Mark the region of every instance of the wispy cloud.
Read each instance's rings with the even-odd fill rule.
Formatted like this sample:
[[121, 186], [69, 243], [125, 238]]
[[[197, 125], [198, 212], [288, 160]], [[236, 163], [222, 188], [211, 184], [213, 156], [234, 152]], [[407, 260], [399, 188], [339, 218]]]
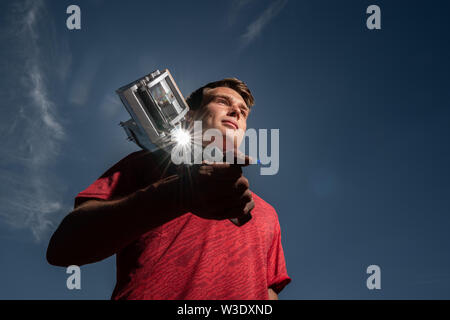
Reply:
[[255, 20], [247, 26], [245, 33], [241, 35], [241, 49], [247, 46], [254, 40], [259, 36], [260, 36], [264, 28], [268, 25], [270, 21], [274, 18], [280, 13], [287, 3], [287, 0], [276, 0], [269, 5], [262, 13], [262, 14], [258, 16], [256, 20]]
[[1, 166], [0, 171], [0, 202], [2, 206], [0, 213], [2, 220], [15, 228], [30, 228], [36, 240], [40, 240], [53, 224], [54, 217], [63, 210], [67, 210], [61, 200], [60, 189], [55, 186], [59, 182], [52, 177], [50, 165], [54, 164], [60, 151], [61, 144], [65, 137], [64, 129], [57, 115], [57, 106], [49, 88], [49, 78], [63, 80], [67, 76], [70, 57], [66, 47], [62, 46], [63, 54], [55, 36], [55, 28], [46, 11], [45, 2], [38, 0], [17, 1], [11, 6], [0, 37], [5, 49], [0, 58], [9, 62], [0, 66], [3, 77], [0, 81], [2, 88], [2, 101], [0, 153]]
[[253, 2], [255, 2], [255, 0], [234, 0], [231, 5], [230, 12], [228, 16], [228, 26], [230, 26], [234, 25], [237, 20], [239, 13], [246, 7]]
[[113, 117], [117, 115], [121, 111], [123, 111], [123, 106], [118, 96], [111, 93], [109, 93], [104, 96], [100, 105], [100, 109], [104, 115], [108, 116], [109, 117]]
[[101, 57], [98, 51], [93, 50], [85, 54], [81, 65], [75, 73], [72, 80], [72, 84], [68, 94], [69, 102], [78, 106], [85, 106], [89, 99], [91, 92], [94, 87], [94, 80], [98, 73], [99, 68], [101, 63]]

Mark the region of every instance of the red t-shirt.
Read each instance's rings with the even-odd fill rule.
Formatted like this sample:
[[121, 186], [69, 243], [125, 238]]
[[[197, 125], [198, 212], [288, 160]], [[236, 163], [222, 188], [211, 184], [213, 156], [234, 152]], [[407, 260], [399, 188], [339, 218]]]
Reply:
[[[201, 218], [191, 213], [187, 213], [147, 232], [118, 252], [116, 257], [117, 281], [111, 299], [199, 299], [254, 299], [259, 300], [268, 299], [268, 288], [272, 288], [278, 294], [291, 280], [287, 273], [281, 241], [281, 236], [277, 213], [272, 206], [253, 193], [255, 206], [252, 212], [253, 218], [240, 228], [228, 220], [211, 220]], [[151, 153], [146, 151], [139, 151], [129, 155], [113, 166], [89, 187], [76, 196], [75, 206], [90, 198], [109, 200], [125, 196], [161, 178], [163, 170], [166, 166]]]

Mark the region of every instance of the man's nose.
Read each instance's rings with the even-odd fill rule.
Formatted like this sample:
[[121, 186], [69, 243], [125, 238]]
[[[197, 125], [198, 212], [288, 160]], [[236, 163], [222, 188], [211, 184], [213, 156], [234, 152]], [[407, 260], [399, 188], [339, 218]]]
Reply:
[[239, 121], [240, 116], [239, 107], [235, 106], [231, 106], [231, 108], [228, 113], [227, 115], [234, 117], [236, 117]]

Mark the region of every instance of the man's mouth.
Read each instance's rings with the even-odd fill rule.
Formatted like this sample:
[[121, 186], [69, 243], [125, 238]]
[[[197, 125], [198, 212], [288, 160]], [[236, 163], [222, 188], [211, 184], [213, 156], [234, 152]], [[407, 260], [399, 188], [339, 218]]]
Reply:
[[238, 128], [237, 124], [231, 121], [227, 120], [222, 120], [222, 123], [227, 126], [231, 127], [236, 130], [238, 129]]

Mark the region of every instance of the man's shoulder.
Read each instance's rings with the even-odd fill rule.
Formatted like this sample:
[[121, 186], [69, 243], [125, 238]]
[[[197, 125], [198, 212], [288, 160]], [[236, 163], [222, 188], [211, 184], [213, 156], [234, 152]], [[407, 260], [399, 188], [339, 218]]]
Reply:
[[130, 153], [124, 157], [118, 162], [124, 165], [132, 165], [133, 167], [148, 166], [150, 165], [155, 166], [159, 166], [164, 159], [164, 155], [162, 151], [158, 149], [153, 151], [145, 150], [141, 150]]
[[144, 150], [140, 150], [138, 151], [132, 152], [127, 155], [120, 160], [121, 161], [127, 161], [125, 162], [132, 161], [136, 161], [143, 160], [154, 159], [155, 157], [154, 151]]
[[132, 174], [136, 179], [143, 180], [147, 184], [163, 178], [164, 177], [175, 173], [176, 169], [170, 163], [170, 157], [165, 150], [161, 149], [151, 150], [142, 150], [130, 153], [120, 161], [120, 172], [123, 168], [124, 174]]
[[252, 191], [252, 195], [255, 202], [255, 204], [257, 204], [261, 206], [270, 211], [275, 211], [275, 208], [261, 197], [262, 196], [257, 195], [256, 193]]
[[266, 215], [275, 219], [279, 219], [276, 211], [274, 207], [262, 198], [252, 191], [253, 201], [254, 199], [255, 205], [255, 209], [256, 207], [258, 211], [264, 212]]

